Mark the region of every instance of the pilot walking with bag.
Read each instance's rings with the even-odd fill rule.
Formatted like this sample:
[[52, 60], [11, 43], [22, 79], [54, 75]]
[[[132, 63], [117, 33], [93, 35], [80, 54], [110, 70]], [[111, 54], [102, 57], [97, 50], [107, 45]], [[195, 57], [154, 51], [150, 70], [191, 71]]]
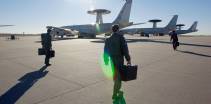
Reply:
[[42, 45], [45, 51], [45, 64], [46, 66], [50, 66], [52, 64], [49, 63], [51, 56], [52, 42], [51, 35], [50, 34], [51, 30], [49, 28], [47, 31], [47, 34], [44, 35], [44, 37], [42, 33]]
[[[178, 36], [177, 36], [178, 35], [174, 29], [169, 35], [171, 36], [170, 41], [172, 41], [173, 48], [175, 50], [177, 49], [177, 46], [179, 46], [179, 42], [178, 42]], [[173, 40], [173, 41], [172, 40]]]
[[[113, 78], [114, 82], [113, 94], [112, 99], [114, 100], [118, 99], [118, 97], [123, 95], [123, 93], [124, 92], [120, 91], [122, 82], [120, 74], [120, 70], [121, 70], [124, 64], [124, 57], [126, 58], [128, 66], [129, 65], [131, 65], [131, 59], [129, 53], [128, 47], [124, 37], [122, 36], [124, 35], [119, 32], [119, 25], [113, 25], [112, 28], [113, 33], [112, 34], [107, 40], [106, 38], [104, 49], [104, 55], [106, 54], [110, 57], [112, 62], [114, 66], [114, 74]], [[104, 57], [104, 60], [105, 64], [108, 64], [108, 57]]]

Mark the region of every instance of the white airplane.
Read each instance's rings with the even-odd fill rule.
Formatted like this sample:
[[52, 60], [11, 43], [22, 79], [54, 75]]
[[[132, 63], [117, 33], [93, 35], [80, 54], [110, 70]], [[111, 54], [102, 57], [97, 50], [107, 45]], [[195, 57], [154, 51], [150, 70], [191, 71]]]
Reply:
[[132, 0], [126, 0], [126, 2], [122, 8], [119, 14], [115, 20], [111, 23], [92, 24], [78, 25], [65, 26], [59, 27], [47, 26], [48, 29], [52, 29], [53, 33], [57, 33], [58, 34], [53, 34], [53, 36], [58, 35], [60, 35], [62, 38], [64, 34], [65, 36], [65, 32], [63, 31], [69, 31], [69, 33], [78, 35], [78, 38], [88, 37], [95, 38], [96, 36], [97, 35], [111, 33], [111, 29], [112, 25], [117, 24], [119, 24], [121, 30], [121, 28], [123, 28], [134, 25], [139, 25], [137, 24], [132, 23], [134, 22], [129, 22], [130, 15], [132, 3]]
[[119, 31], [125, 34], [132, 34], [130, 35], [137, 34], [141, 34], [141, 36], [149, 36], [149, 34], [158, 34], [160, 35], [169, 34], [170, 31], [175, 30], [176, 30], [176, 26], [178, 17], [178, 15], [174, 15], [170, 22], [169, 23], [166, 27], [156, 28], [136, 28], [122, 29]]
[[196, 20], [189, 29], [185, 30], [178, 30], [176, 31], [178, 35], [179, 34], [185, 34], [195, 32], [199, 31], [197, 30], [197, 26], [198, 22]]

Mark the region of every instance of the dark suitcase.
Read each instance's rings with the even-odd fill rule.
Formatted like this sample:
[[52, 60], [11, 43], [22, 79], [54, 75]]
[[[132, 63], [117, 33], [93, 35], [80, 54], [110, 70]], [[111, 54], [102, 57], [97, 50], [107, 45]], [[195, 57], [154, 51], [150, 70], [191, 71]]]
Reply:
[[121, 80], [124, 81], [128, 81], [135, 80], [137, 77], [137, 72], [138, 66], [137, 65], [133, 66], [128, 66], [124, 65], [122, 69], [120, 70]]
[[38, 55], [45, 55], [45, 50], [43, 48], [39, 48], [38, 51]]
[[178, 42], [176, 42], [176, 46], [179, 46], [181, 44]]
[[51, 59], [53, 57], [55, 57], [55, 51], [53, 50], [50, 51], [50, 55]]

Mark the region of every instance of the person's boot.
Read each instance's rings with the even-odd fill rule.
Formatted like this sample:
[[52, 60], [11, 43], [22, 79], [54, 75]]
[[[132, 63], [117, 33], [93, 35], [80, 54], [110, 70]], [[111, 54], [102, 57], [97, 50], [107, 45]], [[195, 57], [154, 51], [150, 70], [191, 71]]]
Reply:
[[114, 100], [113, 99], [113, 104], [119, 104], [119, 103], [118, 99]]
[[47, 66], [51, 66], [51, 64], [47, 63], [48, 64], [44, 64]]
[[118, 100], [120, 101], [117, 101], [121, 104], [126, 104], [125, 97], [124, 99], [123, 91], [119, 91]]
[[117, 98], [113, 99], [113, 104], [126, 104], [126, 102], [123, 95], [123, 91], [119, 91], [118, 94], [119, 95], [115, 97]]
[[119, 100], [118, 93], [114, 94], [113, 94], [112, 98], [113, 100], [113, 104], [119, 104]]

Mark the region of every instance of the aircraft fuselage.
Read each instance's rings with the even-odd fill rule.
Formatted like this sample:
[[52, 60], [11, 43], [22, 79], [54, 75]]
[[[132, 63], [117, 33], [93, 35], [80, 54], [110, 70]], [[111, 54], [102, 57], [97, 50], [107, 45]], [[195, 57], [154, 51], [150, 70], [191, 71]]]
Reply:
[[102, 34], [108, 32], [112, 31], [111, 30], [111, 28], [113, 24], [111, 23], [105, 23], [101, 24], [94, 24], [80, 25], [66, 26], [65, 26], [61, 28], [71, 29], [72, 31], [72, 29], [80, 32], [80, 34], [93, 34], [97, 35]]

